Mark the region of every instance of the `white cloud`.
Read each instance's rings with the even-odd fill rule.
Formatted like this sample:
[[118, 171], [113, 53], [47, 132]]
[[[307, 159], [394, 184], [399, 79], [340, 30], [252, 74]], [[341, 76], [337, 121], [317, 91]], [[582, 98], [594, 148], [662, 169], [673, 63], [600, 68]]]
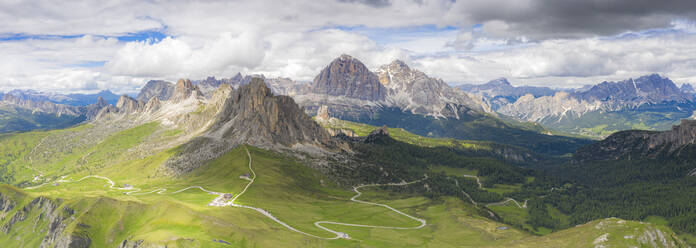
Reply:
[[[357, 57], [372, 68], [399, 58], [433, 76], [452, 82], [482, 82], [504, 76], [518, 83], [567, 86], [617, 79], [657, 72], [682, 81], [696, 82], [696, 51], [693, 23], [683, 18], [667, 23], [670, 32], [625, 37], [597, 36], [598, 33], [614, 33], [627, 27], [612, 27], [606, 30], [557, 30], [561, 26], [575, 23], [553, 24], [560, 19], [538, 15], [545, 9], [537, 0], [505, 1], [393, 0], [390, 5], [378, 7], [352, 2], [300, 0], [280, 3], [273, 1], [170, 1], [166, 2], [129, 0], [112, 2], [59, 2], [44, 0], [0, 2], [0, 36], [19, 33], [26, 35], [62, 35], [87, 34], [79, 38], [29, 39], [17, 41], [0, 41], [0, 91], [16, 88], [36, 88], [46, 90], [70, 91], [108, 88], [120, 93], [132, 93], [149, 79], [175, 80], [180, 77], [199, 78], [210, 75], [229, 77], [240, 71], [244, 73], [259, 73], [309, 81], [334, 58], [344, 53]], [[464, 27], [457, 31], [448, 28], [440, 34], [415, 35], [404, 40], [386, 43], [343, 27], [384, 28], [420, 27], [426, 25], [442, 28], [451, 26]], [[126, 42], [111, 37], [156, 29], [170, 36], [157, 43], [144, 41]], [[655, 27], [665, 16], [658, 16], [651, 24], [646, 16], [637, 27]], [[572, 38], [556, 39], [553, 32], [562, 32], [562, 36], [579, 36]], [[631, 13], [617, 17], [612, 25], [631, 19], [622, 19]], [[84, 64], [106, 61], [105, 67]], [[476, 24], [481, 24], [480, 28], [470, 28]]]

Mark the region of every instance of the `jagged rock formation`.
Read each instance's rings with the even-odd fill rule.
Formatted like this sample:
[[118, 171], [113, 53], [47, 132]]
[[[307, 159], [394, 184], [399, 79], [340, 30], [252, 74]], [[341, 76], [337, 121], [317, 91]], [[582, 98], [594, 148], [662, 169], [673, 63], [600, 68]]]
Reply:
[[193, 95], [193, 96], [197, 98], [203, 95], [200, 91], [198, 87], [192, 83], [189, 79], [180, 79], [176, 84], [174, 92], [171, 98], [171, 102], [179, 102], [189, 98]]
[[388, 94], [387, 101], [392, 105], [415, 114], [438, 117], [457, 118], [459, 113], [456, 109], [463, 108], [473, 109], [477, 111], [483, 111], [480, 102], [477, 102], [467, 94], [463, 92], [451, 87], [440, 79], [428, 77], [425, 73], [408, 67], [405, 63], [399, 60], [396, 60], [389, 64], [382, 66], [377, 71], [380, 83], [390, 90]]
[[316, 76], [313, 82], [312, 88], [312, 92], [316, 94], [322, 94], [334, 96], [344, 96], [350, 98], [354, 98], [362, 100], [379, 101], [384, 101], [387, 91], [379, 81], [377, 77], [374, 73], [370, 72], [364, 64], [358, 60], [348, 55], [344, 54], [333, 61]]
[[330, 119], [328, 106], [324, 105], [323, 105], [317, 110], [316, 120], [320, 122], [326, 122]]
[[615, 133], [603, 140], [579, 149], [574, 158], [582, 161], [591, 160], [624, 159], [659, 158], [693, 157], [696, 150], [696, 120], [682, 120], [681, 124], [673, 127], [671, 130], [659, 132], [655, 131], [647, 131], [635, 130], [623, 131]]
[[312, 147], [316, 149], [335, 149], [339, 145], [331, 139], [329, 134], [308, 116], [304, 112], [294, 101], [290, 96], [275, 96], [260, 78], [255, 78], [250, 83], [230, 92], [220, 111], [216, 116], [212, 124], [204, 134], [192, 140], [184, 146], [184, 152], [167, 162], [166, 167], [172, 172], [177, 174], [189, 171], [198, 167], [205, 161], [215, 158], [232, 148], [241, 144], [249, 144], [254, 146], [279, 149], [290, 149]]
[[169, 99], [174, 93], [175, 87], [172, 83], [166, 81], [160, 80], [150, 80], [145, 84], [136, 98], [138, 101], [145, 102], [149, 101], [151, 98], [156, 97], [160, 100], [164, 101]]
[[121, 113], [129, 114], [134, 113], [140, 110], [140, 109], [143, 105], [142, 102], [135, 99], [126, 95], [122, 95], [121, 97], [115, 106], [117, 110]]

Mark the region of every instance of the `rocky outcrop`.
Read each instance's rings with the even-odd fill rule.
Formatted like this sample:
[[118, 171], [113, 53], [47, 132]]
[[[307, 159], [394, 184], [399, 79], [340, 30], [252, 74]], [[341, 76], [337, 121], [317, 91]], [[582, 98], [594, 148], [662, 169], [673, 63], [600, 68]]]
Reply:
[[173, 84], [169, 82], [161, 80], [150, 80], [145, 84], [136, 98], [138, 101], [145, 102], [149, 101], [151, 98], [156, 97], [162, 101], [168, 100], [174, 93], [175, 88]]
[[198, 87], [192, 83], [189, 79], [180, 79], [176, 84], [174, 92], [170, 100], [173, 102], [179, 102], [189, 98], [193, 96], [193, 97], [197, 98], [203, 96]]
[[308, 116], [304, 112], [294, 101], [290, 96], [275, 96], [265, 84], [262, 79], [255, 78], [250, 83], [230, 92], [229, 97], [225, 99], [224, 104], [211, 125], [204, 134], [184, 145], [184, 152], [168, 161], [165, 166], [175, 173], [183, 173], [198, 167], [202, 162], [218, 157], [225, 152], [240, 144], [248, 144], [260, 147], [283, 149], [294, 149], [294, 147], [302, 147], [311, 146], [320, 149], [329, 149], [336, 148], [337, 144], [331, 140], [329, 134]]
[[143, 105], [142, 102], [141, 102], [126, 95], [122, 95], [119, 99], [115, 107], [118, 111], [120, 113], [130, 114], [139, 111], [142, 105]]
[[[13, 229], [15, 225], [21, 222], [29, 222], [34, 226], [34, 230], [40, 235], [44, 235], [39, 247], [44, 248], [52, 247], [67, 248], [86, 248], [90, 246], [90, 239], [82, 236], [65, 232], [69, 222], [73, 220], [75, 213], [71, 208], [66, 207], [60, 208], [61, 201], [50, 199], [41, 195], [25, 205], [14, 214], [5, 224], [0, 227], [0, 231], [9, 235], [15, 235], [19, 238], [23, 235], [29, 235], [24, 233], [18, 233]], [[46, 229], [39, 228], [45, 224]]]
[[320, 122], [328, 122], [330, 118], [329, 114], [329, 110], [328, 106], [324, 105], [322, 105], [317, 111], [316, 120]]
[[696, 149], [696, 120], [682, 120], [681, 124], [673, 127], [671, 130], [659, 132], [655, 131], [649, 131], [633, 130], [617, 132], [611, 135], [605, 139], [582, 148], [575, 154], [575, 158], [582, 161], [593, 160], [624, 159], [667, 158], [692, 158]]
[[158, 97], [152, 97], [144, 106], [144, 112], [149, 113], [153, 113], [159, 110], [162, 106], [162, 104]]
[[312, 85], [312, 92], [316, 94], [322, 94], [334, 96], [343, 96], [362, 100], [381, 101], [385, 99], [387, 91], [379, 81], [377, 76], [373, 73], [360, 61], [348, 55], [342, 55], [333, 61], [316, 76]]
[[374, 143], [383, 139], [389, 137], [389, 132], [387, 126], [383, 126], [381, 127], [376, 129], [370, 132], [370, 134], [366, 137], [365, 138], [364, 142], [367, 143]]
[[0, 193], [0, 219], [4, 218], [4, 216], [16, 206], [16, 202], [7, 196]]

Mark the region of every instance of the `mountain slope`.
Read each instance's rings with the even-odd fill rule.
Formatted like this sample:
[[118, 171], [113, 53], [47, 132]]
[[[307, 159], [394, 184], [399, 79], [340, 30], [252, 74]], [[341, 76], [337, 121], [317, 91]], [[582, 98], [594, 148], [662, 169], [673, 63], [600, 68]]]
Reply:
[[653, 131], [631, 130], [618, 132], [611, 135], [603, 140], [584, 147], [577, 152], [576, 158], [582, 160], [634, 159], [649, 158], [662, 158], [679, 159], [696, 158], [694, 154], [696, 146], [696, 120], [682, 120], [680, 125], [673, 126], [672, 130], [662, 131]]

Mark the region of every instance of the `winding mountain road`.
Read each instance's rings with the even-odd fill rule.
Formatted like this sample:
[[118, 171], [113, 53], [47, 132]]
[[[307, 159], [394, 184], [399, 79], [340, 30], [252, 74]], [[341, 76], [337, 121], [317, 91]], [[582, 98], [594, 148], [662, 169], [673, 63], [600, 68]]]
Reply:
[[[356, 200], [363, 194], [358, 189], [366, 187], [391, 186], [405, 186], [410, 184], [417, 183], [425, 179], [408, 182], [380, 184], [373, 184], [354, 186], [353, 190], [356, 194], [349, 200], [358, 203], [383, 207], [420, 223], [420, 225], [412, 227], [404, 227], [382, 226], [359, 224], [330, 221], [317, 221], [313, 224], [319, 228], [335, 235], [334, 237], [322, 237], [299, 230], [280, 220], [264, 209], [235, 203], [236, 200], [244, 194], [255, 181], [257, 175], [253, 169], [252, 164], [252, 158], [247, 148], [245, 148], [249, 161], [248, 166], [252, 176], [249, 180], [249, 182], [239, 194], [232, 196], [232, 194], [212, 191], [206, 189], [200, 186], [191, 186], [169, 193], [170, 194], [175, 194], [192, 189], [198, 189], [202, 191], [214, 195], [218, 196], [207, 205], [222, 207], [227, 206], [250, 209], [258, 212], [289, 230], [314, 238], [330, 240], [335, 239], [352, 239], [348, 234], [334, 230], [322, 225], [323, 224], [370, 228], [397, 229], [402, 230], [423, 228], [428, 222], [424, 219], [418, 218], [405, 213], [385, 204]], [[76, 180], [65, 179], [65, 175], [53, 183], [76, 183], [91, 178], [101, 179], [107, 181], [109, 189], [128, 191], [123, 194], [132, 195], [145, 195], [154, 193], [161, 194], [165, 194], [167, 188], [158, 188], [142, 193], [142, 189], [131, 187], [116, 187], [116, 184], [109, 178], [97, 175], [89, 175]], [[24, 188], [27, 189], [35, 189], [50, 183], [45, 183], [40, 185]]]
[[[512, 198], [508, 197], [505, 197], [503, 201], [491, 203], [486, 204], [486, 206], [499, 206], [504, 205], [508, 202], [512, 201], [513, 202], [520, 208], [527, 208], [527, 201], [529, 200], [525, 200], [523, 204], [520, 204], [519, 202]], [[485, 189], [482, 184], [480, 178], [477, 176], [464, 174], [461, 176], [469, 178], [474, 178], [476, 181], [478, 185], [479, 189], [484, 190], [486, 190]], [[468, 194], [462, 190], [462, 193], [465, 194], [474, 205], [478, 205], [479, 204], [472, 199], [474, 198], [471, 198], [469, 194]], [[455, 182], [458, 187], [458, 181], [455, 180]], [[489, 210], [489, 214], [493, 215], [491, 214]]]

